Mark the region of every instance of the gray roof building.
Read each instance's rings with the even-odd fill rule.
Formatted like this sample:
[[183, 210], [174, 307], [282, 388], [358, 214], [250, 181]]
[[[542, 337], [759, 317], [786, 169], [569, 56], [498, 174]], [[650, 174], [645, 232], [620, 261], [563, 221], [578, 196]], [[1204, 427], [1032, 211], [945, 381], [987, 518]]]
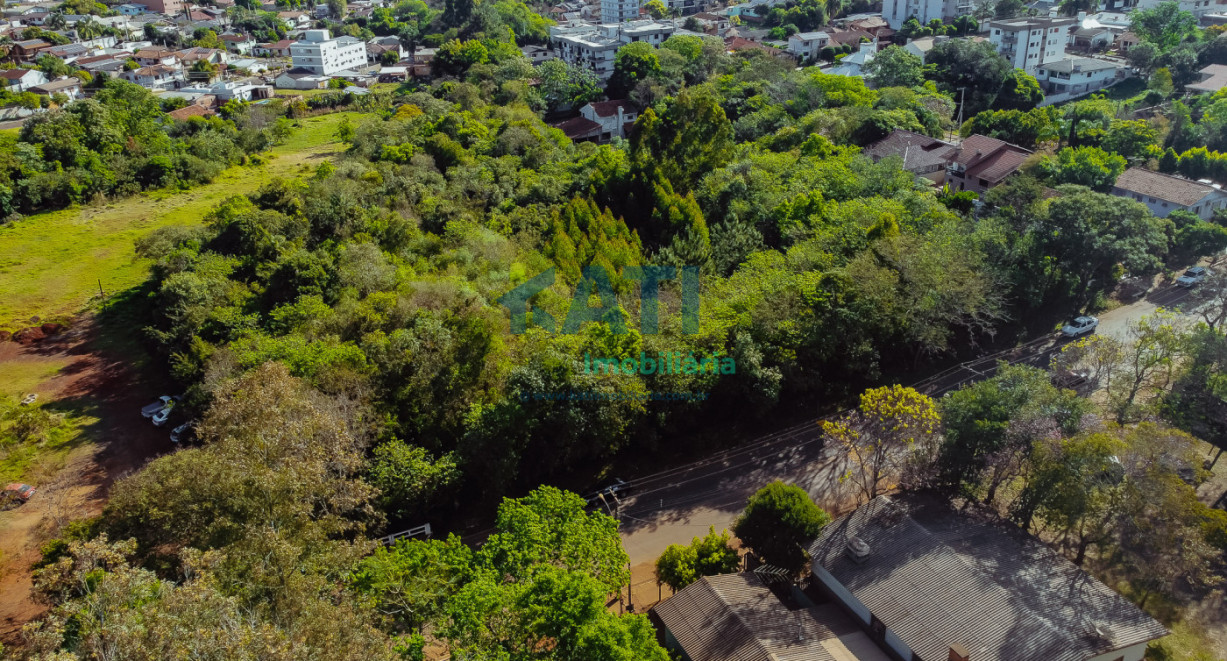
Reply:
[[775, 592], [755, 574], [747, 572], [701, 578], [654, 608], [653, 612], [666, 629], [666, 646], [682, 651], [690, 661], [890, 661], [890, 657], [835, 603], [814, 604], [788, 585], [777, 586]]
[[937, 661], [964, 657], [976, 661], [1084, 661], [1095, 658], [1141, 660], [1147, 642], [1168, 634], [1164, 627], [1132, 603], [1023, 530], [991, 513], [971, 508], [961, 511], [938, 499], [914, 494], [877, 498], [828, 526], [810, 549], [815, 577], [858, 618], [873, 628], [881, 628], [884, 643], [903, 658]]

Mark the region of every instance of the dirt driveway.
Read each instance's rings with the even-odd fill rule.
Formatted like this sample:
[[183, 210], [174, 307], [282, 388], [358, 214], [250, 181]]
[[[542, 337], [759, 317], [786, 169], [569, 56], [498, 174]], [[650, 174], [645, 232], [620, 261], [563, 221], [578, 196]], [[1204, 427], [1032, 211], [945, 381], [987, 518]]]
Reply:
[[83, 427], [83, 441], [69, 452], [62, 462], [30, 477], [39, 491], [31, 501], [12, 511], [0, 512], [0, 644], [19, 644], [21, 627], [41, 614], [46, 608], [32, 599], [30, 567], [39, 557], [39, 547], [70, 521], [100, 513], [110, 485], [122, 475], [143, 465], [148, 459], [168, 449], [167, 431], [153, 427], [139, 415], [139, 408], [160, 393], [122, 358], [100, 347], [98, 326], [92, 318], [82, 318], [69, 330], [28, 347], [9, 342], [0, 343], [0, 371], [40, 375], [24, 389], [36, 392], [44, 405], [77, 413], [92, 420]]

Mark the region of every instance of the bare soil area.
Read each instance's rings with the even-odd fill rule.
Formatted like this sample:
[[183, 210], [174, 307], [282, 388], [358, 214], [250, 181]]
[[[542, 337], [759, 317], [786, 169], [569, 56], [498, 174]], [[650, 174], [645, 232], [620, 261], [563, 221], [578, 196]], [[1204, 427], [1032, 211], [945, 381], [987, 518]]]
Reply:
[[51, 366], [51, 373], [31, 387], [44, 405], [85, 415], [94, 421], [83, 427], [83, 441], [69, 453], [63, 464], [30, 477], [38, 490], [33, 499], [18, 508], [0, 514], [0, 643], [20, 645], [21, 628], [46, 610], [32, 595], [31, 565], [40, 558], [39, 547], [57, 534], [66, 523], [100, 513], [111, 484], [119, 477], [139, 467], [158, 453], [169, 450], [168, 431], [153, 427], [138, 411], [158, 394], [154, 384], [145, 383], [137, 370], [122, 357], [101, 348], [105, 343], [98, 342], [99, 328], [92, 317], [83, 317], [63, 333], [26, 347], [10, 342], [0, 343], [0, 371], [37, 372], [44, 366]]

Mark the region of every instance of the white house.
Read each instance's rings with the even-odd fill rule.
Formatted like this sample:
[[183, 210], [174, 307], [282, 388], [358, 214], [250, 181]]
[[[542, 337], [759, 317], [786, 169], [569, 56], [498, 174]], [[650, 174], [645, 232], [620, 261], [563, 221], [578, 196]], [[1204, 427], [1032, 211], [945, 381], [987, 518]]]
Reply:
[[227, 51], [238, 54], [247, 55], [251, 54], [253, 49], [256, 45], [256, 40], [247, 35], [239, 34], [224, 34], [219, 36], [219, 40], [224, 44]]
[[1068, 56], [1059, 60], [1039, 65], [1034, 74], [1042, 88], [1051, 95], [1067, 94], [1074, 96], [1088, 93], [1109, 86], [1117, 80], [1120, 73], [1125, 67], [1110, 61], [1084, 57]]
[[1227, 208], [1227, 195], [1218, 185], [1203, 181], [1194, 181], [1155, 172], [1141, 168], [1131, 167], [1119, 176], [1112, 190], [1113, 195], [1128, 198], [1145, 204], [1155, 216], [1166, 217], [1173, 211], [1182, 210], [1191, 212], [1204, 220], [1210, 220], [1216, 210]]
[[837, 64], [831, 69], [830, 73], [838, 75], [851, 76], [863, 76], [865, 72], [864, 67], [873, 60], [878, 51], [878, 42], [861, 42], [857, 51], [839, 60]]
[[291, 44], [291, 55], [293, 62], [293, 68], [304, 69], [320, 75], [326, 75], [342, 70], [359, 68], [367, 64], [366, 44], [356, 38], [345, 36], [336, 39], [330, 38], [329, 30], [306, 30], [302, 40]]
[[179, 86], [184, 80], [180, 70], [162, 64], [158, 64], [123, 72], [122, 77], [127, 80], [148, 89], [155, 90], [173, 89]]
[[186, 92], [197, 92], [214, 95], [219, 102], [226, 102], [231, 100], [248, 101], [258, 98], [266, 98], [270, 90], [265, 86], [254, 85], [232, 81], [219, 81], [212, 84], [182, 88]]
[[17, 92], [23, 92], [28, 90], [32, 87], [47, 82], [47, 78], [41, 71], [32, 69], [9, 69], [0, 71], [0, 76], [4, 79], [10, 91]]
[[629, 130], [638, 117], [637, 109], [626, 100], [610, 100], [601, 102], [592, 102], [584, 106], [580, 111], [582, 117], [599, 125], [600, 133], [597, 137], [599, 142], [606, 142], [615, 137], [624, 138], [628, 136]]
[[33, 86], [28, 90], [35, 93], [46, 96], [52, 96], [56, 94], [64, 94], [70, 99], [76, 99], [81, 98], [82, 94], [81, 82], [78, 78], [72, 77], [67, 77]]
[[1065, 55], [1065, 49], [1069, 41], [1069, 30], [1078, 24], [1078, 20], [1074, 18], [1033, 18], [992, 21], [989, 28], [989, 40], [1001, 55], [1007, 59], [1015, 68], [1022, 69], [1027, 73], [1034, 76], [1040, 65], [1061, 60]]
[[830, 37], [828, 33], [821, 31], [801, 32], [791, 35], [788, 39], [788, 52], [802, 59], [816, 60], [820, 51], [830, 43]]

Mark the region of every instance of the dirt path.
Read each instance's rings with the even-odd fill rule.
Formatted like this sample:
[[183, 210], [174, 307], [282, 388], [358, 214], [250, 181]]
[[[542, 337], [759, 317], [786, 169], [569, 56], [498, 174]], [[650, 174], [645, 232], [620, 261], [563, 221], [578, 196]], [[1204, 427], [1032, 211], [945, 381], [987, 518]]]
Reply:
[[139, 415], [138, 410], [157, 394], [153, 384], [143, 383], [138, 373], [120, 358], [97, 351], [97, 326], [87, 317], [63, 334], [28, 347], [0, 342], [0, 373], [8, 371], [41, 373], [49, 365], [54, 372], [30, 387], [46, 405], [82, 413], [92, 421], [83, 428], [83, 442], [69, 453], [61, 469], [31, 477], [39, 491], [29, 503], [9, 512], [0, 512], [0, 643], [18, 644], [22, 626], [46, 610], [32, 598], [30, 567], [39, 557], [39, 547], [70, 521], [100, 513], [110, 485], [123, 474], [137, 468], [169, 446], [165, 431], [153, 427]]

